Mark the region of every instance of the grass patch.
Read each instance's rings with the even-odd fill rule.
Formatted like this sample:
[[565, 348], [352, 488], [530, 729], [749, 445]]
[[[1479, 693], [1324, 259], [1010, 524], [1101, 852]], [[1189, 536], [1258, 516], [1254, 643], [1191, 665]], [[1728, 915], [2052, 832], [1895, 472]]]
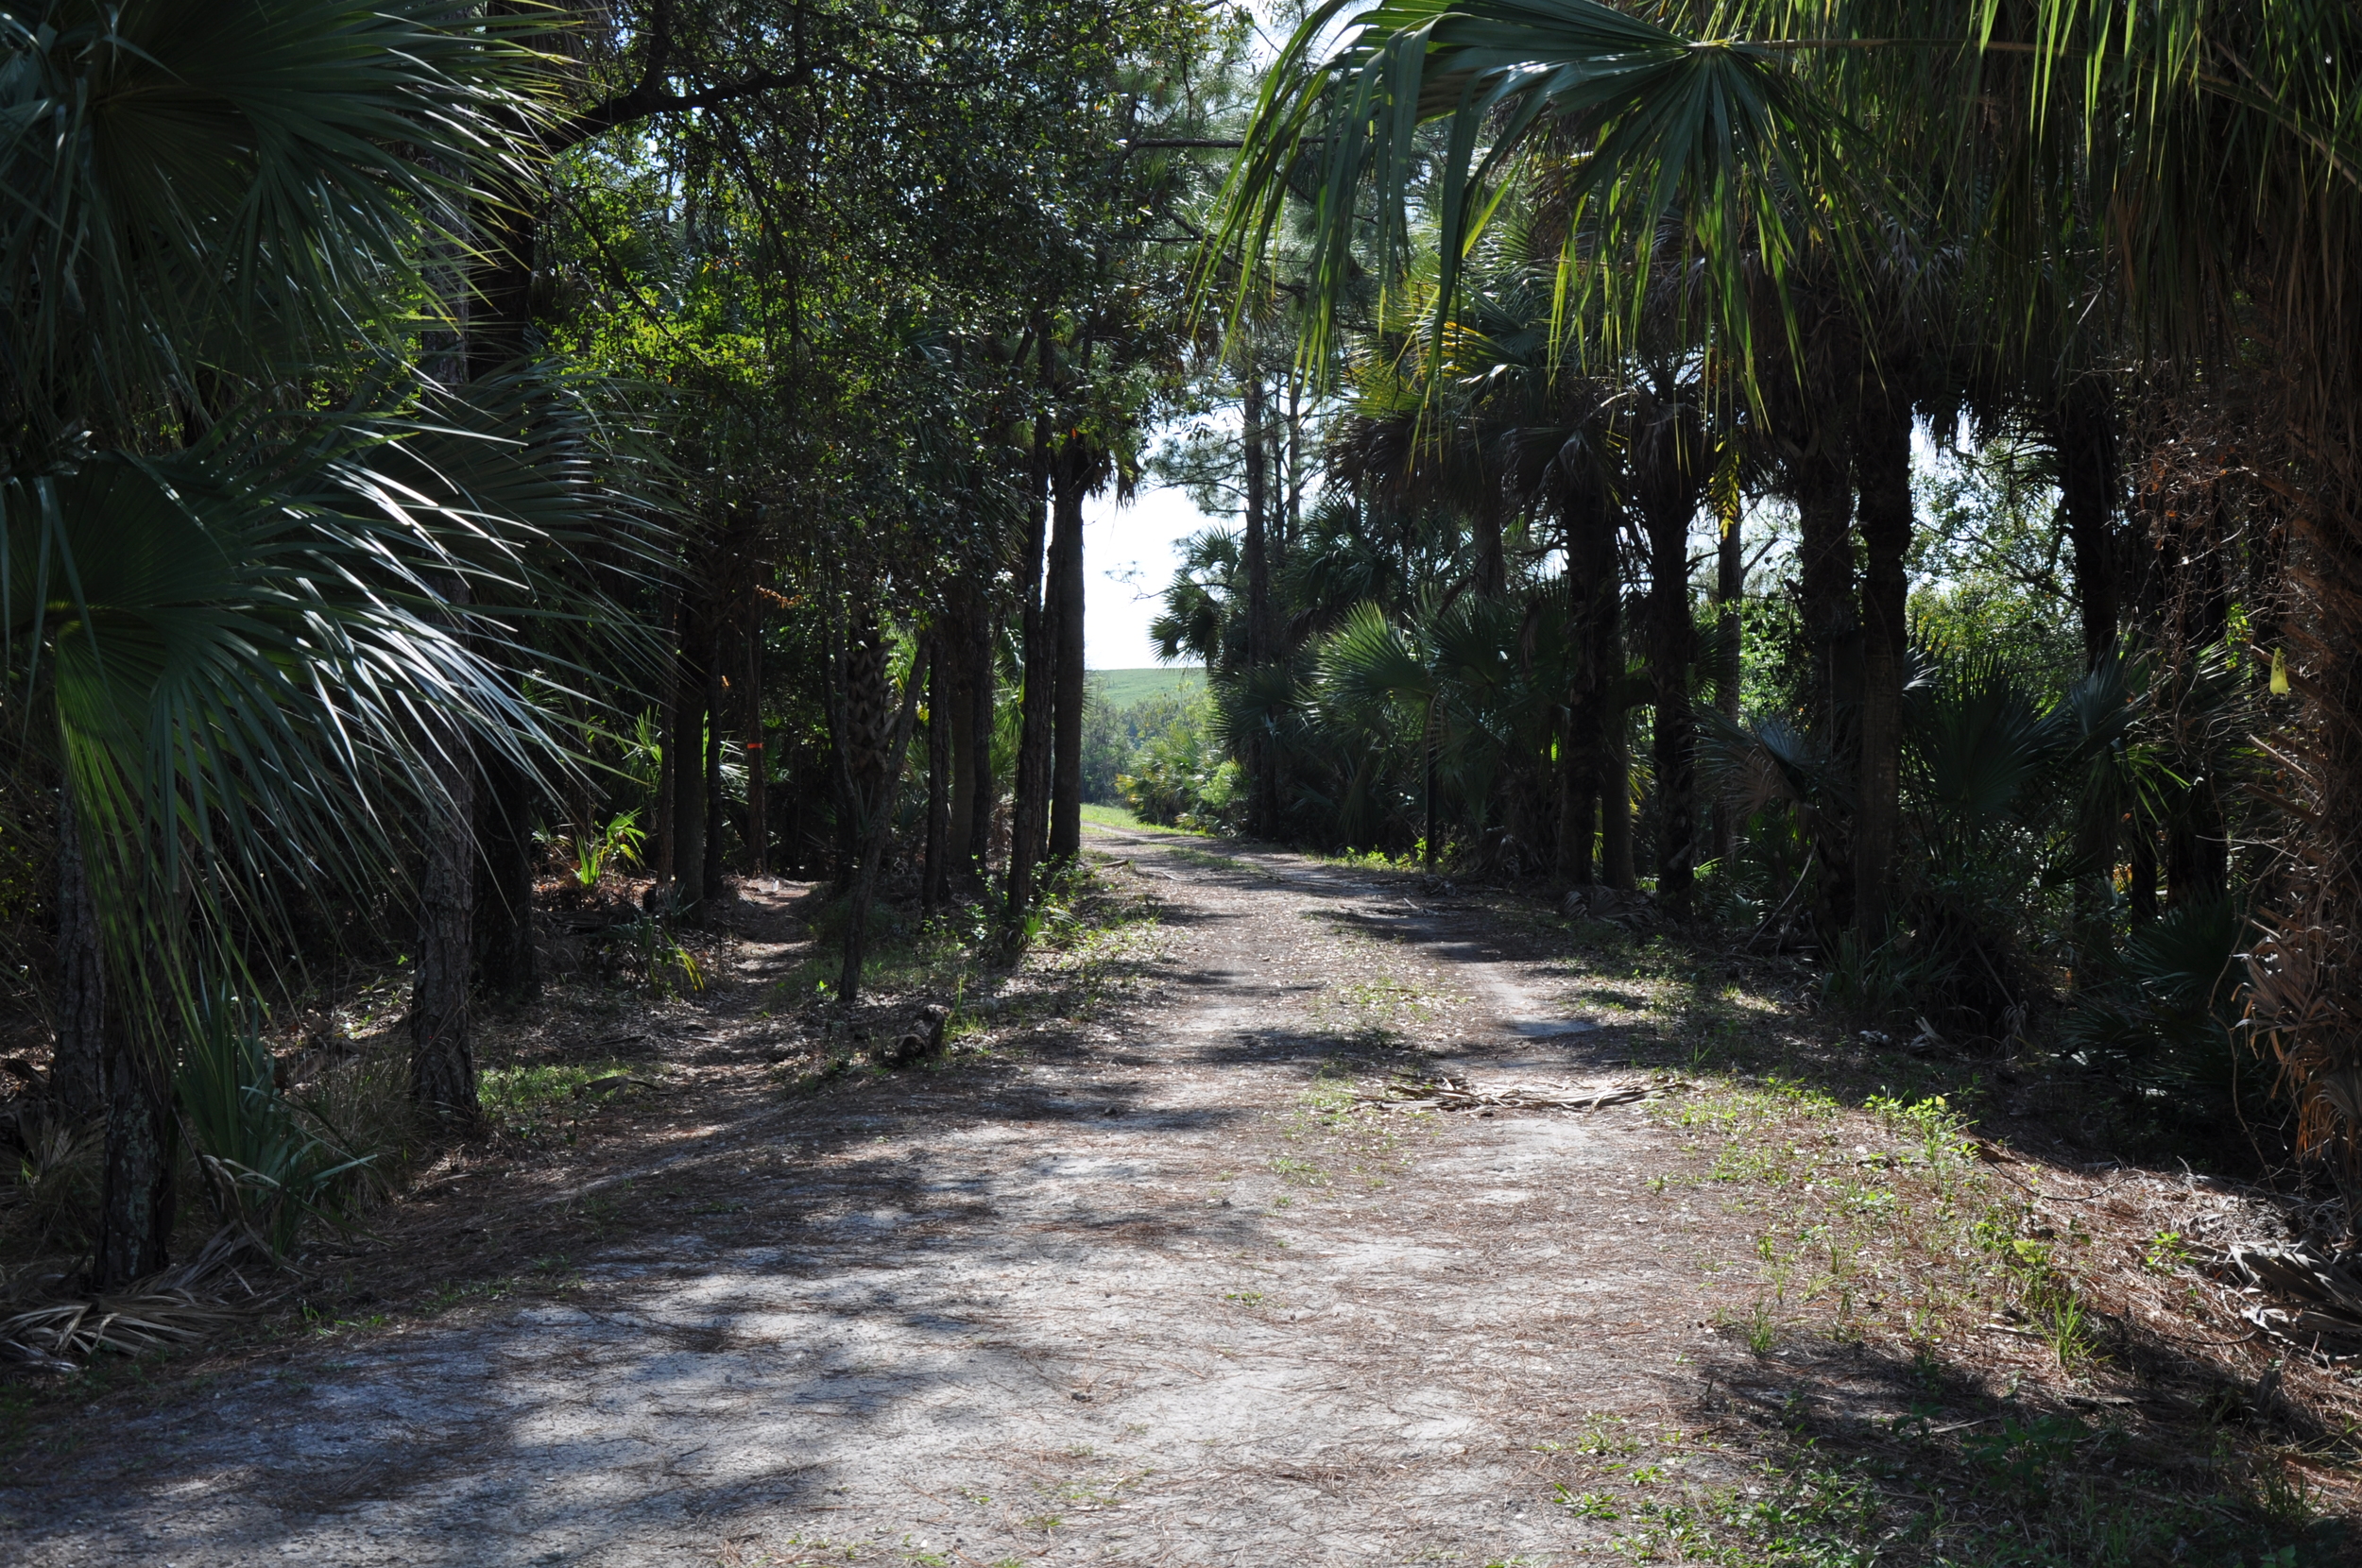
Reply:
[[1143, 821], [1126, 808], [1119, 806], [1086, 804], [1081, 807], [1081, 818], [1084, 823], [1146, 834], [1174, 836], [1207, 836], [1189, 829]]
[[625, 1094], [646, 1091], [653, 1083], [648, 1068], [612, 1060], [581, 1063], [515, 1065], [488, 1068], [479, 1077], [479, 1097], [486, 1116], [504, 1132], [528, 1139], [561, 1129], [566, 1142], [572, 1143], [582, 1119]]
[[1241, 873], [1274, 880], [1285, 880], [1279, 875], [1259, 864], [1241, 859], [1176, 845], [1165, 851], [1168, 857], [1207, 869]]
[[1155, 697], [1203, 690], [1205, 679], [1202, 668], [1160, 666], [1121, 670], [1091, 670], [1087, 675], [1093, 696], [1111, 709], [1125, 709]]

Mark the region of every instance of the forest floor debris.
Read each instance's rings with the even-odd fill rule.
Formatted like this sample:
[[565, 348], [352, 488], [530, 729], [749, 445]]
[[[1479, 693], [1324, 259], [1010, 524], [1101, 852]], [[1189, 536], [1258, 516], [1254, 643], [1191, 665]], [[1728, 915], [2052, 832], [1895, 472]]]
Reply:
[[[314, 1248], [297, 1302], [224, 1347], [99, 1360], [0, 1394], [0, 1557], [15, 1562], [590, 1564], [1427, 1563], [1569, 1565], [1607, 1553], [1643, 1561], [2286, 1565], [2343, 1560], [2355, 1510], [2353, 1374], [2266, 1337], [2241, 1315], [2254, 1300], [2203, 1271], [2207, 1253], [2286, 1235], [2284, 1210], [2236, 1185], [2112, 1162], [2059, 1137], [2080, 1111], [2022, 1067], [1879, 1048], [1802, 1013], [1803, 969], [1554, 914], [1477, 886], [1406, 905], [1408, 879], [1253, 848], [1093, 832], [1131, 862], [1052, 901], [1042, 948], [1013, 977], [978, 970], [962, 941], [919, 932], [884, 949], [875, 1005], [829, 1027], [807, 891], [754, 889], [691, 960], [709, 983], [629, 996], [579, 984], [492, 1033], [493, 1134], [421, 1165], [366, 1236]], [[1470, 1098], [1470, 1115], [1369, 1100], [1412, 1082]], [[1601, 1105], [1600, 1096], [1679, 1082], [1685, 1093]]]

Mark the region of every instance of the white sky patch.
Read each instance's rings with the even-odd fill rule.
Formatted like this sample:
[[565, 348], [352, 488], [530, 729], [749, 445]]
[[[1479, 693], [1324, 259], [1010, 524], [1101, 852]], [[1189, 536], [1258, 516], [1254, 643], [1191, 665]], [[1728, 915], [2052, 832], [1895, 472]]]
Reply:
[[1142, 490], [1131, 503], [1118, 506], [1112, 488], [1087, 501], [1085, 507], [1086, 666], [1090, 669], [1133, 669], [1157, 664], [1148, 635], [1149, 623], [1161, 609], [1161, 596], [1178, 563], [1177, 546], [1184, 538], [1212, 524], [1235, 525], [1237, 520], [1207, 518], [1178, 488]]

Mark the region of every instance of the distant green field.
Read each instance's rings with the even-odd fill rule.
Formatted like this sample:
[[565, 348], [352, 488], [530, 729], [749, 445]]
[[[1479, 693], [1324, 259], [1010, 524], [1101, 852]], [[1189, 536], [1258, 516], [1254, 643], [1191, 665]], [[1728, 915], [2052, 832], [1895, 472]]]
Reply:
[[1111, 708], [1121, 710], [1154, 696], [1180, 690], [1184, 686], [1203, 690], [1203, 670], [1193, 667], [1157, 667], [1141, 669], [1089, 671], [1087, 680]]

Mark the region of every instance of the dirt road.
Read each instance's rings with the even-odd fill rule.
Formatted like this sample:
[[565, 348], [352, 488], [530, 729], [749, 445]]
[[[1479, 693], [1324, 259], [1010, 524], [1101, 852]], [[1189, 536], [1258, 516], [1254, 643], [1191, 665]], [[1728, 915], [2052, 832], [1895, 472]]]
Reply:
[[[1014, 1029], [998, 1054], [790, 1099], [775, 1091], [683, 1107], [664, 1158], [608, 1186], [660, 1196], [662, 1221], [584, 1246], [545, 1287], [372, 1333], [345, 1333], [138, 1411], [72, 1458], [0, 1484], [0, 1558], [21, 1564], [644, 1564], [838, 1562], [1340, 1564], [1568, 1562], [1617, 1532], [1606, 1508], [1565, 1505], [1607, 1455], [1628, 1480], [1744, 1482], [1725, 1452], [1694, 1437], [1703, 1408], [1765, 1397], [1710, 1331], [1717, 1218], [1647, 1183], [1673, 1148], [1642, 1109], [1407, 1116], [1351, 1104], [1414, 1062], [1486, 1082], [1593, 1086], [1630, 1082], [1614, 1025], [1577, 996], [1600, 979], [1519, 951], [1514, 932], [1440, 899], [1292, 857], [1096, 831], [1092, 849], [1123, 860], [1162, 907], [1147, 984], [1088, 1026]], [[707, 1048], [767, 1025], [729, 1005], [773, 980], [784, 950], [748, 943], [720, 989]]]

